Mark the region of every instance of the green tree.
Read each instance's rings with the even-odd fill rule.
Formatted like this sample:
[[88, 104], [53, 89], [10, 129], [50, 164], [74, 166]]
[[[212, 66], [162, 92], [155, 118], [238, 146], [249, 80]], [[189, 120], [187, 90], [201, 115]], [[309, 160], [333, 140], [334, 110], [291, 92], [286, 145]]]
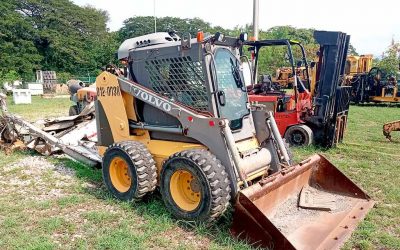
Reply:
[[[184, 18], [184, 19], [176, 17], [161, 17], [157, 19], [157, 32], [163, 32], [174, 31], [181, 36], [185, 33], [190, 33], [192, 37], [195, 37], [198, 31], [214, 33], [218, 31], [228, 35], [235, 32], [228, 30], [218, 26], [213, 27], [210, 23], [198, 18]], [[119, 37], [120, 43], [126, 39], [140, 36], [154, 32], [154, 17], [150, 16], [135, 16], [124, 21], [123, 26], [119, 31]]]
[[0, 4], [0, 71], [4, 73], [13, 70], [19, 75], [26, 79], [32, 78], [34, 69], [37, 69], [42, 57], [36, 47], [34, 42], [36, 38], [33, 27], [23, 15], [15, 11], [17, 6], [17, 0], [3, 0]]
[[83, 71], [91, 70], [93, 67], [88, 59], [92, 56], [93, 45], [107, 35], [106, 23], [108, 19], [107, 13], [89, 6], [87, 7], [80, 7], [67, 0], [55, 0], [51, 1], [39, 0], [20, 0], [16, 9], [20, 13], [29, 21], [34, 29], [36, 37], [35, 42], [35, 46], [44, 57], [41, 63], [43, 69], [76, 73]]
[[[289, 39], [293, 40], [300, 41], [304, 47], [307, 58], [309, 61], [316, 60], [316, 52], [318, 51], [319, 47], [315, 40], [313, 36], [314, 30], [312, 29], [307, 29], [297, 28], [290, 26], [278, 26], [270, 28], [266, 31], [260, 31], [259, 38], [260, 36], [260, 40], [269, 39]], [[259, 59], [259, 74], [270, 74], [274, 75], [276, 68], [291, 66], [289, 62], [286, 55], [288, 52], [286, 46], [276, 46], [272, 47], [263, 48], [260, 52]], [[292, 50], [295, 61], [300, 61], [302, 57], [301, 49], [297, 46], [292, 46]]]
[[20, 75], [14, 70], [11, 70], [3, 74], [0, 74], [0, 87], [2, 88], [5, 82], [11, 83], [11, 85], [14, 81], [19, 80], [21, 79]]
[[382, 59], [377, 62], [376, 66], [380, 68], [390, 75], [394, 75], [397, 76], [399, 72], [400, 60], [400, 43], [395, 43], [393, 42], [389, 47], [385, 53], [383, 54]]
[[26, 81], [34, 78], [34, 72], [39, 69], [48, 70], [54, 70], [58, 72], [66, 72], [74, 74], [96, 74], [102, 65], [115, 62], [114, 57], [118, 44], [115, 33], [108, 32], [106, 25], [108, 18], [107, 12], [89, 6], [81, 7], [74, 4], [68, 0], [3, 0], [0, 4], [0, 48], [1, 52], [0, 59], [0, 71], [6, 72], [14, 68]]
[[351, 44], [349, 44], [348, 55], [353, 55], [358, 56], [359, 54], [356, 50], [356, 48]]

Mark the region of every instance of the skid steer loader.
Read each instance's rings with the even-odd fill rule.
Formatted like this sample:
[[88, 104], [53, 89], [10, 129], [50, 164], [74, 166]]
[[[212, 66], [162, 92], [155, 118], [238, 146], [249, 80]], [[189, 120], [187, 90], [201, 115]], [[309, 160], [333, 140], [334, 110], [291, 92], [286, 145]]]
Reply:
[[123, 200], [134, 200], [152, 192], [158, 186], [165, 205], [174, 216], [184, 220], [210, 222], [224, 213], [230, 203], [234, 204], [235, 211], [231, 233], [257, 246], [278, 249], [326, 249], [339, 248], [375, 203], [363, 191], [321, 155], [315, 155], [297, 165], [293, 165], [272, 115], [264, 110], [263, 106], [250, 106], [248, 100], [243, 74], [239, 51], [243, 41], [218, 34], [205, 37], [201, 32], [194, 40], [189, 37], [181, 39], [166, 33], [156, 33], [149, 38], [145, 36], [128, 40], [121, 45], [118, 53], [119, 59], [126, 62], [125, 75], [104, 72], [96, 79], [97, 97], [95, 101], [99, 152], [103, 156], [102, 167], [104, 182], [111, 193], [117, 198]]

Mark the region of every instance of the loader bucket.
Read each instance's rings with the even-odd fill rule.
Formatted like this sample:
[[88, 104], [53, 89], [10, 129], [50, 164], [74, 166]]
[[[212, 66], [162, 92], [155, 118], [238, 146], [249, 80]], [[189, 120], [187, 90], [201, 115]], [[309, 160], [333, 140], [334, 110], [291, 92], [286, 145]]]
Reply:
[[275, 174], [239, 192], [236, 201], [231, 232], [234, 236], [245, 240], [254, 246], [271, 249], [339, 249], [350, 235], [357, 225], [367, 214], [374, 204], [368, 195], [321, 155], [314, 155], [305, 161], [284, 171]]

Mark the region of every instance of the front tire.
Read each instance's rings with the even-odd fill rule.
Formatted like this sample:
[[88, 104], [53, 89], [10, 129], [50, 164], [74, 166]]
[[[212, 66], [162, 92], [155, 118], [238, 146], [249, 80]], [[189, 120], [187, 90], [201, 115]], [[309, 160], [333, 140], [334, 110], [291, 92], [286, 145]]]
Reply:
[[196, 150], [198, 149], [179, 152], [170, 157], [164, 164], [161, 174], [160, 192], [166, 206], [176, 218], [191, 221], [201, 221], [208, 222], [213, 220], [222, 215], [227, 208], [231, 199], [230, 192], [230, 182], [227, 173], [219, 160], [207, 150]]
[[303, 125], [296, 125], [289, 127], [285, 133], [284, 137], [287, 143], [291, 146], [308, 146], [312, 144], [313, 142], [313, 133], [311, 129], [311, 128], [306, 125], [302, 124]]
[[111, 194], [118, 199], [128, 201], [141, 198], [148, 193], [155, 190], [157, 182], [157, 176], [155, 162], [145, 145], [139, 142], [131, 141], [126, 141], [113, 144], [106, 151], [103, 158], [102, 169], [104, 182]]

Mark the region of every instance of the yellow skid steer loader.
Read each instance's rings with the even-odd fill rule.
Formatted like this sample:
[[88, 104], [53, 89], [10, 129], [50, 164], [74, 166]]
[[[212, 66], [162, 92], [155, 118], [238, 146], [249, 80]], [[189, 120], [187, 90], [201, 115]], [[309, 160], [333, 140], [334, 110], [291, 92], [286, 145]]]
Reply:
[[138, 199], [152, 192], [158, 187], [165, 204], [171, 213], [179, 219], [195, 221], [212, 221], [224, 213], [230, 204], [234, 204], [235, 212], [231, 231], [233, 235], [251, 242], [256, 246], [278, 249], [324, 249], [339, 248], [374, 204], [365, 193], [322, 156], [315, 155], [297, 165], [293, 165], [286, 147], [280, 135], [272, 115], [265, 112], [264, 106], [250, 106], [247, 95], [245, 79], [243, 67], [250, 67], [239, 58], [242, 39], [226, 37], [219, 33], [205, 37], [201, 32], [194, 40], [188, 35], [182, 39], [173, 33], [156, 33], [150, 35], [129, 39], [122, 44], [118, 52], [118, 58], [126, 63], [126, 71], [103, 72], [96, 80], [97, 95], [96, 112], [99, 151], [103, 158], [102, 167], [104, 181], [110, 192], [117, 198], [123, 200]]

